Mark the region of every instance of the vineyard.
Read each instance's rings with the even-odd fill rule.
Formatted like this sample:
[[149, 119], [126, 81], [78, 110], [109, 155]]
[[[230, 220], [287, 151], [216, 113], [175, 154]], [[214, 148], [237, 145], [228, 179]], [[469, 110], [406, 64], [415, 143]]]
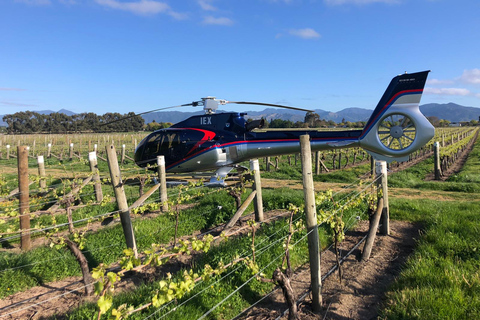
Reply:
[[[383, 173], [362, 148], [313, 153], [310, 168], [302, 168], [304, 153], [259, 159], [259, 169], [231, 178], [226, 188], [210, 188], [203, 186], [210, 173], [168, 174], [164, 185], [161, 166], [139, 169], [133, 161], [134, 148], [145, 134], [20, 135], [0, 137], [0, 319], [253, 319], [289, 317], [298, 311], [302, 319], [316, 318], [337, 319], [353, 317], [341, 312], [338, 290], [343, 290], [363, 272], [359, 267], [379, 263], [383, 245], [390, 241], [400, 246], [402, 230], [409, 229], [417, 238], [406, 253], [399, 253], [402, 270], [395, 282], [391, 278], [376, 302], [373, 316], [389, 318], [478, 318], [480, 314], [480, 297], [478, 218], [480, 182], [478, 128], [438, 128], [435, 138], [403, 163], [391, 163]], [[310, 286], [310, 273], [301, 278], [302, 271], [313, 263], [309, 260], [310, 238], [317, 233], [322, 253], [320, 311], [315, 306], [319, 298]], [[311, 170], [315, 187], [316, 220], [310, 221], [302, 179], [305, 170]], [[22, 206], [19, 159], [22, 146], [26, 146], [28, 206]], [[280, 307], [269, 302], [279, 289], [288, 293], [280, 295]], [[358, 318], [367, 306], [352, 306]], [[254, 199], [260, 199], [263, 209], [259, 209]], [[295, 278], [308, 283], [302, 287]], [[118, 165], [118, 173], [112, 166], [112, 161]], [[354, 296], [362, 296], [360, 288]]]

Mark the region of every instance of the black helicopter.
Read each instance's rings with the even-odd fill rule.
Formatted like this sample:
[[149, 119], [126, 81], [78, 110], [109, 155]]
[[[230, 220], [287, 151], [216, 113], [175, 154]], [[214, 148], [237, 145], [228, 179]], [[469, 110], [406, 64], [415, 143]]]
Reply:
[[135, 161], [138, 166], [143, 167], [156, 164], [157, 156], [161, 155], [165, 157], [166, 171], [171, 173], [217, 170], [211, 182], [222, 183], [227, 174], [241, 162], [249, 159], [300, 152], [299, 136], [306, 134], [310, 135], [312, 150], [327, 150], [341, 148], [362, 147], [376, 159], [390, 161], [404, 161], [408, 159], [408, 155], [426, 144], [434, 135], [434, 128], [419, 110], [419, 104], [429, 71], [417, 72], [419, 73], [402, 74], [393, 78], [365, 126], [364, 130], [327, 131], [322, 132], [314, 130], [290, 130], [261, 132], [255, 129], [264, 127], [264, 119], [248, 122], [244, 119], [245, 113], [229, 112], [216, 114], [217, 107], [228, 103], [261, 105], [287, 108], [306, 111], [310, 110], [264, 103], [221, 100], [211, 96], [182, 106], [203, 106], [206, 114], [193, 116], [166, 129], [160, 129], [150, 134], [139, 143], [135, 151]]

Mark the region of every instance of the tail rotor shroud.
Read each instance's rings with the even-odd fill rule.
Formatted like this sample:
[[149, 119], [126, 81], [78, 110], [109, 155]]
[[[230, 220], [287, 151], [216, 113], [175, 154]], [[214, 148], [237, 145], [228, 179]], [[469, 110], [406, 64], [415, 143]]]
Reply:
[[406, 149], [414, 143], [417, 134], [417, 130], [415, 124], [411, 118], [404, 114], [394, 113], [385, 117], [380, 121], [377, 132], [380, 141], [387, 149], [399, 151]]

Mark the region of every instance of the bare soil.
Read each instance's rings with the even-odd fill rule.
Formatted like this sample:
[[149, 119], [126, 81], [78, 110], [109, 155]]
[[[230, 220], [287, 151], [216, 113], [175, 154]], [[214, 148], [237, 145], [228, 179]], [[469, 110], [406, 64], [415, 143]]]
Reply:
[[[356, 249], [346, 259], [342, 265], [342, 269], [344, 276], [340, 283], [337, 270], [323, 281], [322, 285], [323, 309], [318, 313], [313, 312], [311, 306], [311, 297], [309, 293], [305, 300], [299, 304], [299, 319], [331, 319], [335, 320], [354, 319], [377, 319], [379, 310], [385, 298], [385, 293], [388, 288], [400, 271], [402, 266], [414, 248], [416, 239], [419, 235], [419, 226], [410, 223], [398, 221], [391, 221], [391, 234], [387, 236], [377, 235], [370, 259], [365, 262], [360, 262], [362, 245]], [[282, 320], [288, 318], [287, 307], [281, 289], [278, 288], [264, 301], [243, 313], [236, 319], [249, 320], [258, 320], [275, 319], [280, 316]], [[310, 269], [306, 266], [297, 270], [291, 283], [298, 298], [308, 292], [310, 280]], [[368, 229], [368, 222], [362, 222], [356, 230], [349, 233], [341, 246], [343, 255], [347, 252], [364, 236]], [[326, 274], [335, 263], [335, 255], [331, 250], [322, 254], [321, 262], [322, 268], [322, 275]]]

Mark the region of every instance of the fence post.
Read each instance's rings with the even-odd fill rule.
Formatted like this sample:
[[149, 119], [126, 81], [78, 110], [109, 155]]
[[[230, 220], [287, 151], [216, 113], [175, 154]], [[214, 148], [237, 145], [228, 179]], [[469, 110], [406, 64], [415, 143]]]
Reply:
[[96, 152], [89, 152], [88, 157], [89, 159], [90, 169], [93, 175], [94, 187], [94, 191], [97, 203], [103, 201], [103, 194], [99, 173]]
[[28, 150], [26, 146], [17, 146], [17, 157], [19, 184], [19, 208], [20, 230], [27, 230], [21, 233], [21, 249], [25, 251], [30, 250], [31, 246], [30, 227], [29, 204], [29, 189], [28, 166]]
[[377, 209], [373, 216], [371, 220], [369, 229], [366, 241], [363, 249], [361, 261], [366, 261], [369, 259], [374, 242], [378, 226], [379, 226], [380, 217], [381, 217], [384, 204], [383, 198], [379, 198], [377, 204]]
[[309, 255], [311, 279], [312, 297], [312, 308], [314, 312], [320, 312], [322, 304], [321, 287], [322, 286], [321, 279], [320, 252], [316, 209], [312, 169], [312, 165], [310, 139], [309, 135], [300, 135], [301, 156], [301, 160], [303, 180], [303, 184], [305, 203], [305, 209], [308, 238]]
[[10, 158], [10, 145], [7, 144], [6, 147], [7, 152], [6, 157], [7, 160], [11, 159]]
[[435, 142], [434, 145], [434, 168], [435, 180], [441, 180], [442, 173], [440, 163], [440, 147], [439, 142]]
[[377, 183], [378, 188], [381, 188], [382, 191], [383, 205], [381, 221], [380, 233], [384, 235], [390, 235], [389, 218], [389, 213], [388, 192], [387, 169], [386, 161], [376, 161], [376, 177], [378, 178]]
[[137, 249], [135, 241], [135, 237], [132, 225], [126, 197], [125, 194], [122, 180], [120, 170], [118, 164], [117, 156], [114, 145], [109, 145], [111, 146], [106, 146], [106, 150], [112, 185], [114, 190], [118, 206], [120, 213], [120, 217], [124, 234], [126, 241], [127, 247], [133, 249], [135, 257], [138, 257]]
[[375, 160], [373, 156], [371, 155], [369, 155], [370, 159], [371, 171], [371, 177], [373, 177], [375, 173]]
[[121, 159], [121, 163], [124, 164], [125, 158], [125, 144], [122, 144]]
[[168, 211], [168, 201], [167, 192], [166, 177], [165, 160], [164, 156], [157, 156], [158, 176], [160, 184], [159, 193], [160, 191], [160, 200], [162, 204], [162, 212], [164, 212]]
[[260, 172], [259, 163], [258, 159], [251, 159], [250, 162], [250, 170], [253, 171], [254, 177], [254, 182], [252, 187], [254, 191], [256, 191], [255, 199], [254, 203], [255, 219], [258, 222], [262, 222], [264, 221], [263, 210], [263, 205], [261, 181], [261, 177]]
[[318, 175], [320, 174], [320, 151], [316, 151], [315, 156], [315, 174]]
[[38, 157], [37, 155], [38, 170], [40, 178], [39, 183], [39, 184], [40, 189], [44, 189], [46, 188], [46, 184], [45, 175], [46, 177], [45, 170], [44, 159], [43, 155], [39, 155]]

